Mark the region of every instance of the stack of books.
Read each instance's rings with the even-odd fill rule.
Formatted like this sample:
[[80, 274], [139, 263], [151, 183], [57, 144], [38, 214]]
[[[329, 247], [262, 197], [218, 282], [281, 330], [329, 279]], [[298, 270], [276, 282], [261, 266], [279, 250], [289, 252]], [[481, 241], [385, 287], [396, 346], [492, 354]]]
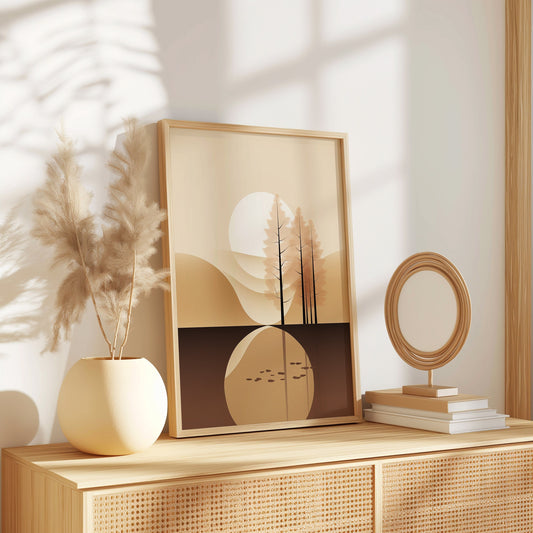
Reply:
[[497, 413], [495, 409], [488, 408], [488, 399], [483, 397], [464, 394], [437, 398], [417, 396], [403, 393], [401, 389], [391, 389], [376, 391], [367, 391], [365, 395], [366, 402], [371, 404], [371, 408], [365, 410], [365, 417], [368, 421], [451, 434], [500, 429], [506, 428], [505, 420], [508, 415]]

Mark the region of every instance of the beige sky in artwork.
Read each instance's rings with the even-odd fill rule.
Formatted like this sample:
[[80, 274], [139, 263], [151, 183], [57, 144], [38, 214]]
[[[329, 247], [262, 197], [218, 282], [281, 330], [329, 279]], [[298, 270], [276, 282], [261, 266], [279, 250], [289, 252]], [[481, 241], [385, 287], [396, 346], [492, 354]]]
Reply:
[[333, 139], [323, 139], [264, 134], [250, 134], [171, 128], [170, 135], [172, 167], [177, 175], [171, 177], [170, 194], [175, 200], [172, 220], [179, 236], [178, 252], [193, 254], [213, 262], [215, 250], [229, 250], [228, 227], [233, 210], [239, 201], [249, 194], [256, 192], [278, 193], [293, 211], [300, 206], [306, 218], [312, 218], [322, 241], [325, 256], [340, 249], [340, 220], [337, 203], [339, 196], [340, 178], [337, 142]]

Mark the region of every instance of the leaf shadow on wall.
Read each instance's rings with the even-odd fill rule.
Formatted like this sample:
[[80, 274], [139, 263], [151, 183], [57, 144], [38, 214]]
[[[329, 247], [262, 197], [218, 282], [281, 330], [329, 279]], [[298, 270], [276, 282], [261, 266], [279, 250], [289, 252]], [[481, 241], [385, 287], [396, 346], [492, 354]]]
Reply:
[[[0, 226], [0, 345], [5, 345], [35, 338], [39, 336], [46, 326], [46, 313], [41, 312], [41, 307], [46, 298], [47, 290], [46, 281], [39, 275], [38, 268], [42, 260], [37, 251], [32, 249], [28, 233], [16, 222], [16, 208], [12, 208]], [[39, 427], [39, 413], [36, 405], [32, 398], [23, 392], [15, 390], [0, 390], [0, 448], [26, 445], [33, 440]], [[0, 356], [7, 355], [0, 348]]]
[[[47, 289], [47, 282], [39, 272], [39, 266], [42, 262], [42, 257], [37, 257], [37, 251], [30, 246], [29, 236], [15, 220], [15, 212], [13, 208], [0, 226], [0, 344], [7, 344], [35, 338], [47, 328], [48, 313], [43, 312], [42, 307], [50, 293]], [[1, 350], [0, 355], [4, 355]]]

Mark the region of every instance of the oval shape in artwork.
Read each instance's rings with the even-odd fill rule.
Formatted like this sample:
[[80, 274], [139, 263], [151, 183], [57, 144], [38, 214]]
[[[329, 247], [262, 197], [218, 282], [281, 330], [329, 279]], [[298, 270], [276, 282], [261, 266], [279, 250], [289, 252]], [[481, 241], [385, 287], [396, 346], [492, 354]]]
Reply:
[[302, 420], [308, 417], [314, 397], [314, 376], [310, 361], [302, 345], [290, 334], [278, 327], [265, 326], [255, 330], [242, 339], [233, 351], [227, 366], [224, 386], [227, 405], [234, 422], [238, 425], [278, 422], [292, 420]]

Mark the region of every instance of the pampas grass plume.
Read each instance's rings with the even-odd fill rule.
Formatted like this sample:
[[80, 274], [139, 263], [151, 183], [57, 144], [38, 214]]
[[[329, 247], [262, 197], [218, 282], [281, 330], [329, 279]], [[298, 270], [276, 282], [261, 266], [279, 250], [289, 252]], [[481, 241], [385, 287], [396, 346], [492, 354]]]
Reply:
[[[55, 248], [55, 265], [63, 265], [67, 270], [67, 275], [59, 287], [56, 299], [56, 314], [49, 349], [56, 350], [61, 339], [68, 339], [73, 324], [79, 321], [88, 299], [92, 300], [99, 326], [112, 358], [121, 358], [128, 336], [132, 311], [141, 296], [156, 288], [166, 288], [167, 271], [154, 271], [150, 264], [150, 258], [156, 252], [155, 244], [161, 235], [159, 227], [165, 216], [156, 203], [148, 203], [144, 189], [144, 172], [149, 149], [145, 131], [134, 118], [125, 121], [126, 132], [122, 149], [114, 149], [108, 165], [116, 177], [109, 186], [108, 200], [104, 208], [102, 223], [98, 229], [96, 218], [90, 209], [91, 196], [80, 183], [81, 170], [75, 158], [73, 142], [62, 132], [58, 132], [59, 142], [57, 150], [47, 165], [47, 178], [43, 187], [38, 190], [34, 202], [34, 235], [44, 244]], [[113, 335], [108, 337], [103, 322], [111, 324]]]

